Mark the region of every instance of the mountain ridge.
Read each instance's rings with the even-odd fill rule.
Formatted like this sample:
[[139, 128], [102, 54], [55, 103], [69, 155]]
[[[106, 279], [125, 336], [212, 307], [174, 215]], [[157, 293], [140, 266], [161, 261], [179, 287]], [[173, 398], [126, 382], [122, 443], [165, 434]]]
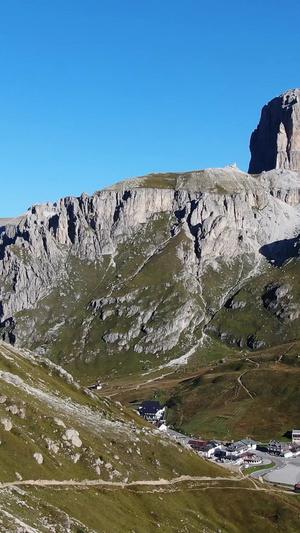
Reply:
[[[104, 354], [111, 372], [120, 351], [133, 357], [134, 361], [151, 359], [153, 365], [178, 359], [198, 345], [204, 333], [217, 332], [216, 328], [208, 329], [207, 324], [245, 282], [253, 278], [260, 269], [265, 270], [272, 261], [272, 251], [275, 242], [298, 241], [300, 222], [299, 204], [300, 174], [296, 172], [276, 170], [252, 176], [232, 166], [224, 169], [208, 169], [183, 173], [154, 174], [124, 181], [88, 196], [62, 198], [55, 204], [47, 203], [33, 206], [27, 213], [2, 225], [0, 236], [1, 309], [3, 338], [47, 354], [64, 364], [70, 359], [92, 361]], [[68, 344], [67, 350], [57, 337], [64, 338], [75, 325], [81, 333], [72, 338], [77, 345]], [[266, 339], [259, 339], [251, 345], [261, 344]]]

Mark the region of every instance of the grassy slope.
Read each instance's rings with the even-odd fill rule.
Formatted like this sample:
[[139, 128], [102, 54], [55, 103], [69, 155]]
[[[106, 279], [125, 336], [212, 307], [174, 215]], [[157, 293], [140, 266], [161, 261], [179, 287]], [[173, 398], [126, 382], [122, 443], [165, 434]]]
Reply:
[[[256, 354], [250, 354], [250, 358], [254, 363], [246, 360], [246, 356], [239, 358], [235, 356], [226, 363], [218, 365], [196, 377], [181, 381], [169, 396], [171, 408], [170, 419], [184, 430], [204, 437], [230, 439], [235, 439], [250, 436], [256, 439], [264, 441], [272, 438], [281, 438], [285, 433], [298, 425], [298, 407], [300, 400], [300, 365], [298, 355], [300, 351], [300, 343], [293, 343]], [[250, 397], [238, 381], [239, 376], [253, 398]]]
[[[67, 383], [64, 379], [56, 375], [57, 371], [45, 364], [45, 368], [36, 362], [23, 357], [5, 344], [0, 345], [1, 395], [4, 400], [0, 405], [0, 419], [8, 418], [12, 423], [12, 431], [6, 431], [0, 424], [1, 442], [0, 449], [1, 481], [10, 481], [16, 479], [16, 470], [25, 479], [31, 478], [78, 479], [97, 479], [99, 475], [95, 469], [96, 462], [100, 457], [100, 477], [109, 480], [112, 474], [115, 480], [130, 479], [147, 479], [174, 476], [174, 464], [176, 464], [176, 473], [191, 475], [196, 471], [205, 475], [212, 472], [211, 465], [198, 460], [194, 453], [183, 453], [180, 446], [165, 438], [132, 412], [122, 408], [114, 402], [88, 394], [83, 390]], [[81, 448], [71, 445], [64, 439], [65, 429], [74, 429], [78, 431], [82, 442]], [[2, 372], [8, 372], [19, 377], [24, 381], [17, 387], [4, 379]], [[33, 456], [34, 453], [41, 453], [45, 461], [39, 466]], [[46, 438], [59, 445], [57, 451], [50, 450]], [[12, 406], [25, 410], [25, 417], [11, 410]], [[62, 420], [66, 427], [60, 426], [56, 423], [55, 418]], [[75, 464], [74, 457], [78, 453], [80, 458]]]
[[[73, 533], [86, 533], [93, 531], [101, 533], [118, 533], [122, 532], [151, 533], [158, 530], [167, 533], [171, 531], [182, 533], [193, 532], [211, 533], [221, 530], [229, 533], [284, 532], [296, 533], [298, 529], [298, 516], [300, 508], [299, 497], [284, 495], [277, 492], [254, 492], [252, 483], [246, 481], [237, 489], [236, 484], [227, 481], [216, 485], [201, 483], [192, 485], [188, 483], [180, 488], [165, 489], [158, 487], [153, 490], [149, 487], [119, 490], [66, 488], [62, 489], [34, 489], [26, 488], [24, 495], [10, 494], [10, 511], [19, 516], [26, 518], [26, 523], [40, 527], [37, 531], [49, 531], [45, 526], [55, 525], [55, 533], [64, 533], [67, 529]], [[7, 520], [9, 532], [15, 531]], [[67, 517], [80, 521], [73, 523]], [[44, 515], [44, 528], [41, 520]], [[2, 500], [0, 491], [0, 506]], [[23, 501], [28, 508], [22, 505]]]
[[292, 310], [300, 304], [300, 280], [299, 259], [292, 259], [280, 268], [275, 268], [267, 264], [263, 273], [247, 281], [241, 289], [233, 296], [233, 303], [244, 307], [230, 308], [223, 307], [215, 316], [208, 327], [210, 332], [224, 339], [229, 344], [246, 348], [248, 339], [255, 338], [265, 347], [279, 345], [283, 342], [287, 342], [299, 339], [300, 325], [300, 317], [287, 321], [282, 317], [278, 316], [264, 305], [263, 298], [269, 286], [287, 286], [288, 290], [286, 295], [280, 299], [277, 310]]
[[[169, 241], [169, 221], [164, 214], [141, 228], [139, 233], [133, 237], [132, 241], [119, 246], [114, 268], [107, 258], [100, 264], [87, 264], [71, 256], [68, 264], [69, 279], [36, 305], [35, 309], [18, 313], [16, 318], [21, 329], [27, 332], [22, 341], [33, 350], [43, 349], [51, 359], [62, 365], [84, 383], [125, 375], [139, 373], [156, 366], [167, 360], [181, 355], [188, 343], [184, 333], [177, 347], [166, 352], [150, 353], [142, 355], [134, 350], [135, 345], [145, 337], [142, 328], [128, 343], [128, 349], [118, 349], [116, 343], [106, 343], [101, 339], [106, 332], [125, 334], [135, 327], [139, 310], [145, 311], [150, 307], [156, 311], [146, 325], [150, 328], [163, 327], [180, 307], [190, 301], [201, 310], [202, 302], [198, 295], [188, 291], [183, 279], [183, 267], [176, 250], [191, 246], [191, 242], [182, 231]], [[94, 312], [87, 307], [92, 300], [110, 297], [114, 303], [106, 305], [105, 310], [112, 313], [105, 320], [101, 319], [100, 312]], [[158, 248], [165, 242], [162, 251]], [[130, 300], [121, 302], [124, 297]], [[200, 328], [197, 334], [201, 336]]]
[[[16, 317], [18, 327], [23, 333], [22, 344], [34, 350], [43, 350], [53, 360], [64, 366], [84, 384], [97, 380], [106, 381], [130, 375], [136, 376], [184, 354], [201, 338], [203, 325], [202, 312], [206, 312], [207, 334], [214, 337], [213, 348], [207, 347], [196, 352], [193, 360], [202, 362], [221, 359], [228, 349], [246, 347], [255, 341], [265, 347], [299, 338], [300, 317], [290, 321], [283, 320], [264, 307], [262, 297], [270, 283], [290, 284], [291, 288], [283, 303], [288, 308], [299, 302], [299, 263], [296, 259], [277, 269], [265, 263], [264, 271], [252, 278], [247, 279], [253, 265], [253, 258], [244, 256], [228, 264], [220, 259], [214, 269], [209, 267], [202, 273], [200, 282], [202, 294], [191, 284], [196, 282], [190, 273], [191, 290], [183, 277], [188, 275], [186, 266], [180, 258], [178, 252], [192, 251], [194, 243], [182, 232], [170, 239], [170, 230], [176, 221], [163, 213], [140, 227], [139, 231], [129, 240], [119, 246], [114, 262], [106, 255], [99, 263], [89, 264], [70, 255], [66, 267], [69, 278], [37, 304], [34, 309], [21, 311]], [[151, 175], [133, 180], [132, 186], [200, 190], [206, 190], [219, 194], [260, 186], [254, 181], [254, 186], [249, 176], [220, 169], [179, 174], [169, 173]], [[138, 325], [138, 331], [121, 345], [116, 342], [105, 343], [102, 337], [108, 332], [115, 334], [125, 335], [134, 330], [140, 310], [154, 309], [155, 313], [146, 326], [155, 330], [165, 325], [167, 329], [175, 313], [189, 301], [198, 309], [199, 323], [191, 336], [191, 328], [187, 326], [175, 348], [156, 351], [151, 344], [147, 354], [134, 349], [139, 342], [141, 346], [146, 336], [142, 326]], [[108, 297], [116, 300], [105, 306], [106, 318], [102, 320], [101, 313], [89, 309], [89, 303], [93, 300]], [[241, 307], [234, 308], [224, 307], [222, 298], [226, 295]], [[129, 297], [130, 301], [120, 303], [119, 298]]]
[[[136, 381], [120, 380], [116, 383], [108, 384], [106, 393], [128, 405], [133, 405], [145, 399], [158, 398], [169, 406], [168, 413], [169, 423], [186, 432], [205, 438], [236, 439], [248, 436], [265, 442], [271, 438], [280, 438], [294, 427], [298, 426], [300, 394], [300, 342], [294, 342], [255, 353], [249, 352], [242, 356], [233, 352], [227, 354], [225, 363], [220, 360], [209, 365], [194, 363], [175, 371], [169, 369], [166, 377], [145, 376]], [[237, 380], [241, 376], [242, 383], [246, 386], [253, 397], [251, 398]]]
[[[21, 486], [0, 487], [0, 531], [17, 532], [30, 526], [36, 532], [47, 532], [50, 528], [57, 533], [68, 531], [73, 533], [134, 531], [140, 533], [156, 531], [159, 523], [161, 531], [201, 531], [212, 532], [219, 528], [234, 532], [239, 532], [246, 516], [249, 531], [285, 531], [296, 531], [296, 519], [300, 507], [298, 498], [289, 498], [277, 492], [273, 494], [252, 492], [254, 486], [248, 481], [231, 482], [229, 472], [208, 462], [154, 431], [142, 420], [111, 400], [88, 394], [73, 383], [68, 383], [69, 378], [61, 374], [58, 368], [26, 352], [18, 351], [1, 342], [0, 347], [0, 368], [1, 390], [0, 419], [10, 418], [13, 428], [6, 432], [1, 422], [0, 464], [1, 468], [1, 483], [17, 481], [16, 471], [25, 479], [83, 480], [100, 478], [93, 466], [95, 458], [102, 458], [100, 479], [115, 481], [161, 479], [169, 479], [183, 474], [212, 477], [212, 481], [190, 482], [172, 486], [131, 486], [127, 488], [68, 487], [44, 488]], [[77, 429], [83, 444], [79, 449], [67, 444], [62, 435], [67, 427]], [[45, 437], [60, 444], [56, 453], [48, 449]], [[32, 456], [37, 452], [43, 454], [44, 462], [40, 466]], [[76, 464], [71, 460], [75, 453], [80, 453], [80, 458]], [[56, 417], [65, 423], [65, 428], [57, 424]], [[222, 476], [225, 481], [213, 481], [216, 476]], [[20, 409], [25, 409], [25, 416], [20, 416]], [[18, 414], [12, 410], [13, 405], [19, 409]]]

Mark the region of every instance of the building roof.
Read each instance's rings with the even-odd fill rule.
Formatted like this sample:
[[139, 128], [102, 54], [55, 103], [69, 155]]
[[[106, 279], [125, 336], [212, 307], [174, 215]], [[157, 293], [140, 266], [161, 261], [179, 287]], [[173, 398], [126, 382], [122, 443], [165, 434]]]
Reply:
[[257, 442], [250, 438], [244, 438], [246, 439], [241, 439], [241, 441], [239, 441], [247, 445], [256, 445], [257, 443]]
[[143, 401], [139, 409], [141, 411], [144, 413], [151, 414], [156, 414], [157, 412], [158, 411], [164, 407], [160, 405], [159, 401]]
[[209, 444], [209, 442], [208, 441], [196, 440], [191, 439], [191, 440], [188, 441], [188, 444], [193, 445], [201, 446], [205, 446]]

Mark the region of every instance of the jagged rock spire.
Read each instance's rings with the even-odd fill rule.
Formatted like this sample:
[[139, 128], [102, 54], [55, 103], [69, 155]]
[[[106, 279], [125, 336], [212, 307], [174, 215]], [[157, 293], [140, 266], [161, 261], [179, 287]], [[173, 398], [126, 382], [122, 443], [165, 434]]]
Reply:
[[277, 168], [281, 169], [300, 170], [300, 89], [296, 88], [288, 91], [270, 101], [268, 104], [263, 107], [259, 124], [255, 131], [251, 134], [250, 144], [251, 158], [249, 166], [249, 173], [254, 174]]

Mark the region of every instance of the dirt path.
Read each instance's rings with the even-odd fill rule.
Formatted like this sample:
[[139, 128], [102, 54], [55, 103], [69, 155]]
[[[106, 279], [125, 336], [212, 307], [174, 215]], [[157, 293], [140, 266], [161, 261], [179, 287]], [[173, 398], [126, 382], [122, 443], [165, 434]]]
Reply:
[[276, 362], [277, 363], [278, 363], [282, 362], [283, 356], [287, 355], [292, 349], [295, 345], [295, 343], [291, 345], [286, 351], [281, 354], [279, 358]]
[[[237, 380], [240, 386], [244, 389], [251, 399], [255, 399], [253, 398], [257, 395], [255, 393], [251, 393], [248, 388], [244, 385], [242, 381], [242, 378], [247, 372], [252, 371], [247, 369], [237, 378]], [[260, 364], [257, 362], [249, 358], [246, 358], [246, 361], [248, 361], [253, 364], [258, 368], [260, 367]]]
[[10, 482], [0, 483], [0, 489], [12, 486], [38, 486], [42, 487], [53, 486], [81, 486], [85, 487], [90, 486], [105, 486], [121, 488], [136, 486], [163, 486], [174, 485], [186, 482], [217, 481], [228, 481], [239, 482], [245, 479], [243, 476], [235, 477], [218, 477], [196, 476], [188, 476], [182, 475], [182, 476], [168, 480], [164, 479], [154, 480], [138, 480], [125, 483], [123, 482], [116, 482], [99, 479], [95, 480], [84, 480], [80, 481], [72, 480], [49, 480], [45, 479], [33, 480], [18, 480]]
[[244, 389], [251, 399], [254, 399], [254, 396], [249, 390], [243, 383], [241, 380], [244, 375], [249, 371], [247, 370], [246, 369], [237, 379], [237, 380], [240, 386]]
[[[231, 477], [222, 477], [190, 476], [184, 475], [168, 480], [164, 479], [154, 480], [140, 480], [128, 482], [116, 482], [99, 479], [95, 480], [84, 480], [80, 481], [72, 480], [49, 480], [45, 479], [33, 480], [18, 480], [10, 482], [0, 483], [0, 490], [16, 486], [51, 487], [107, 487], [111, 489], [126, 488], [132, 488], [141, 486], [148, 487], [156, 487], [163, 491], [165, 487], [178, 486], [178, 490], [187, 490], [187, 487], [180, 489], [180, 484], [188, 482], [192, 483], [203, 482], [211, 483], [211, 488], [233, 488], [240, 488], [232, 486], [226, 487], [223, 484], [218, 486], [218, 482], [226, 482], [237, 484], [249, 480], [253, 483], [253, 487], [242, 487], [242, 490], [251, 490], [267, 492], [277, 492], [281, 489], [270, 487], [265, 487], [253, 480], [251, 477], [242, 475]], [[210, 487], [205, 486], [203, 487], [194, 487], [194, 488], [206, 490]], [[287, 492], [285, 489], [283, 492]]]
[[249, 358], [246, 358], [246, 360], [256, 365], [258, 369], [260, 366], [261, 365], [257, 362]]

